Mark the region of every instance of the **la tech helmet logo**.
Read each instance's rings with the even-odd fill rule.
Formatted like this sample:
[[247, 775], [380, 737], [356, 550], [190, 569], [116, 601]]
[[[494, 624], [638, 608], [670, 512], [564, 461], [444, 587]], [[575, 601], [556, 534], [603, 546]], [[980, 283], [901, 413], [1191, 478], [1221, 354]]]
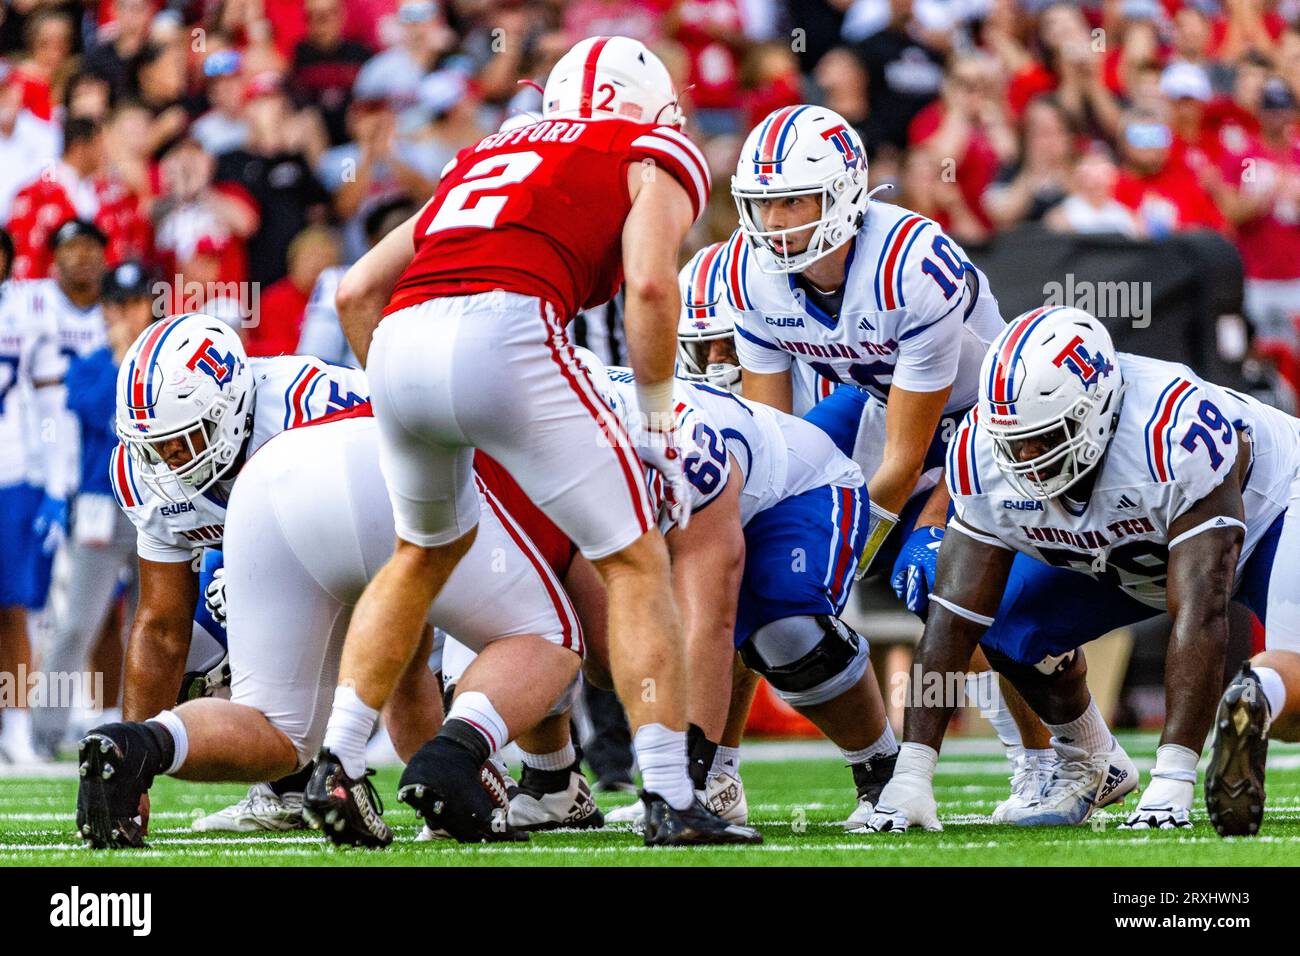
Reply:
[[1100, 351], [1091, 356], [1083, 345], [1082, 336], [1075, 336], [1071, 341], [1053, 360], [1053, 364], [1058, 367], [1066, 367], [1080, 378], [1085, 387], [1093, 385], [1103, 376], [1109, 375], [1114, 366], [1104, 358]]
[[192, 371], [198, 370], [204, 372], [214, 379], [218, 386], [223, 386], [231, 380], [238, 361], [232, 352], [227, 352], [224, 356], [218, 352], [210, 338], [206, 338], [185, 365]]
[[861, 168], [863, 164], [861, 155], [855, 147], [846, 127], [842, 123], [821, 132], [821, 137], [831, 143], [841, 155], [846, 169]]

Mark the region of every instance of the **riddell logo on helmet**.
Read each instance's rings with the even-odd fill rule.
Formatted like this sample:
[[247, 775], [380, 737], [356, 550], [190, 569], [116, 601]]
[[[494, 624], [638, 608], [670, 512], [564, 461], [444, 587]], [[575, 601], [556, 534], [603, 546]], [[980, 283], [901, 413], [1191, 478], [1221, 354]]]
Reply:
[[1002, 418], [991, 415], [989, 420], [991, 424], [1002, 426], [1016, 426], [1020, 424], [1019, 420], [1015, 418]]

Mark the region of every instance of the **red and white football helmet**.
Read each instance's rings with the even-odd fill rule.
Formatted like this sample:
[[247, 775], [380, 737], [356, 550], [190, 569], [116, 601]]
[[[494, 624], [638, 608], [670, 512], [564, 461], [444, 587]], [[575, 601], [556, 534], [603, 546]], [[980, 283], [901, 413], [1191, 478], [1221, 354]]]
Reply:
[[[820, 106], [803, 105], [780, 108], [767, 116], [746, 138], [730, 187], [738, 209], [741, 230], [755, 252], [759, 268], [766, 273], [796, 273], [854, 237], [865, 221], [868, 206], [867, 161], [862, 142], [850, 124], [838, 114]], [[821, 216], [811, 224], [780, 230], [766, 230], [754, 201], [812, 194], [821, 197]], [[779, 252], [772, 240], [785, 239], [813, 228], [806, 249], [797, 253]]]
[[574, 45], [553, 67], [543, 90], [543, 119], [583, 118], [596, 120], [619, 119], [640, 123], [682, 127], [684, 119], [669, 73], [662, 61], [641, 42], [627, 37], [589, 37]]
[[[1124, 384], [1109, 331], [1095, 318], [1081, 309], [1061, 306], [1035, 309], [1010, 322], [988, 350], [980, 372], [978, 422], [992, 438], [994, 460], [1009, 482], [1025, 495], [1040, 502], [1054, 498], [1078, 482], [1101, 461], [1113, 432]], [[1024, 459], [1027, 444], [1043, 449]]]
[[[141, 334], [126, 353], [117, 377], [116, 430], [148, 487], [166, 499], [178, 503], [193, 499], [223, 477], [240, 452], [252, 427], [254, 380], [241, 339], [227, 324], [206, 314], [190, 313], [156, 322]], [[176, 439], [184, 439], [188, 460], [172, 469], [165, 460], [165, 446]]]
[[727, 242], [718, 242], [699, 250], [682, 271], [682, 310], [678, 332], [678, 357], [677, 374], [684, 379], [707, 383], [717, 388], [740, 392], [741, 369], [738, 362], [718, 362], [714, 343], [721, 341], [734, 342], [734, 320], [725, 308], [720, 308], [724, 294], [723, 268]]

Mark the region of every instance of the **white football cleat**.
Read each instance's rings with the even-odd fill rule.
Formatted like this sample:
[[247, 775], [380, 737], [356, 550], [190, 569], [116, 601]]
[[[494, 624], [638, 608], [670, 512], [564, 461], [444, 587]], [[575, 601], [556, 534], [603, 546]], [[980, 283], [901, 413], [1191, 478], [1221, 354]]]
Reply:
[[1138, 784], [1137, 768], [1116, 740], [1108, 753], [1090, 754], [1083, 749], [1064, 744], [1053, 743], [1058, 759], [1037, 803], [1028, 807], [1006, 811], [1004, 822], [1025, 826], [1070, 826], [1082, 824], [1098, 809], [1122, 801]]
[[1038, 804], [1047, 783], [1051, 778], [1057, 760], [1054, 751], [1043, 755], [1026, 753], [1016, 759], [1010, 782], [1011, 795], [996, 806], [991, 816], [991, 823], [1010, 823], [1010, 815], [1024, 811]]
[[719, 772], [708, 777], [706, 788], [700, 799], [709, 810], [730, 824], [746, 825], [748, 820], [748, 805], [743, 783], [740, 777], [726, 772]]
[[268, 783], [259, 783], [250, 787], [247, 796], [235, 804], [193, 821], [191, 830], [203, 832], [228, 832], [243, 833], [308, 829], [308, 825], [303, 817], [303, 797], [301, 793], [276, 794]]
[[530, 787], [528, 769], [526, 766], [519, 783], [511, 789], [507, 822], [513, 828], [528, 831], [540, 831], [564, 828], [581, 829], [597, 828], [604, 825], [604, 817], [595, 802], [585, 777], [575, 769], [570, 771], [569, 784], [565, 790], [549, 793], [543, 793]]

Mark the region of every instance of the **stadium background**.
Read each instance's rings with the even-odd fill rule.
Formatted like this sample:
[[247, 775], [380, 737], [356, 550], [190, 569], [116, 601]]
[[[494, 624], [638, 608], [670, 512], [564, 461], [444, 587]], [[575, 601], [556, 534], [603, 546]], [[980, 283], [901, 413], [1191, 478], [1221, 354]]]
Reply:
[[[664, 58], [687, 93], [688, 130], [703, 145], [715, 177], [711, 207], [692, 237], [692, 247], [727, 236], [736, 220], [726, 184], [744, 134], [771, 109], [803, 101], [822, 102], [848, 118], [868, 146], [872, 184], [895, 184], [884, 196], [938, 220], [988, 273], [1007, 318], [1045, 301], [1050, 283], [1067, 281], [1072, 295], [1118, 295], [1098, 307], [1123, 348], [1187, 361], [1200, 371], [1294, 412], [1300, 369], [1300, 149], [1295, 103], [1300, 91], [1300, 0], [1109, 0], [1071, 5], [1022, 0], [389, 0], [11, 0], [0, 21], [0, 215], [16, 241], [15, 278], [49, 274], [48, 237], [70, 215], [93, 219], [108, 237], [108, 265], [136, 259], [159, 281], [159, 302], [228, 316], [255, 356], [323, 348], [299, 341], [315, 286], [328, 290], [329, 267], [353, 262], [387, 212], [429, 195], [445, 162], [514, 112], [538, 108], [540, 96], [519, 80], [543, 81], [554, 60], [581, 37], [617, 32], [646, 41]], [[1161, 627], [1121, 647], [1110, 671], [1118, 724], [1159, 727], [1163, 714]], [[876, 656], [881, 665], [901, 670], [918, 628], [876, 581], [855, 599], [861, 632], [898, 650]], [[579, 318], [574, 337], [614, 362], [622, 358], [618, 301]], [[90, 667], [108, 673], [107, 694], [115, 697], [120, 614]], [[793, 733], [786, 714], [760, 706], [755, 729]], [[1238, 657], [1255, 637], [1251, 620], [1240, 620]]]

